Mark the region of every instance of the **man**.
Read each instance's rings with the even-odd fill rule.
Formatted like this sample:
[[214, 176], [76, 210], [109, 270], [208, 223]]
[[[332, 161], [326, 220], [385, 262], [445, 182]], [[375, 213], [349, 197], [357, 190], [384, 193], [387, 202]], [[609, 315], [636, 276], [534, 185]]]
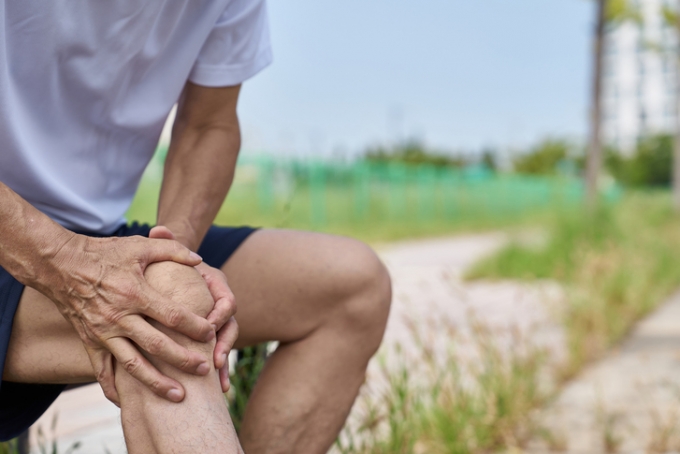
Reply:
[[[6, 440], [24, 431], [68, 385], [98, 381], [107, 397], [121, 407], [122, 422], [129, 453], [319, 453], [327, 451], [342, 427], [364, 377], [367, 362], [379, 346], [389, 310], [390, 282], [384, 267], [367, 246], [349, 239], [302, 232], [210, 227], [232, 181], [240, 140], [236, 108], [240, 85], [271, 62], [265, 0], [24, 0], [3, 2], [0, 11], [0, 313], [0, 439]], [[281, 342], [260, 376], [245, 415], [238, 444], [222, 394], [228, 387], [228, 350], [273, 340]], [[159, 136], [166, 115], [179, 102], [161, 190], [157, 227], [126, 225], [123, 217]]]

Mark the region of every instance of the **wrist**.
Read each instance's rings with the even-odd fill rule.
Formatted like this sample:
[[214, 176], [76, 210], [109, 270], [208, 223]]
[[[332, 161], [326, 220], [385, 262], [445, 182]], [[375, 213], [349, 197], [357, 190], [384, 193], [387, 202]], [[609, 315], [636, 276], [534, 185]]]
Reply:
[[157, 226], [163, 226], [171, 232], [175, 240], [192, 251], [196, 251], [200, 244], [195, 230], [188, 221], [183, 222], [179, 221], [169, 222], [164, 223], [159, 221]]
[[53, 283], [50, 277], [54, 275], [54, 270], [59, 270], [73, 253], [74, 242], [76, 234], [60, 226], [55, 227], [42, 235], [36, 235], [38, 242], [34, 243], [33, 253], [23, 258], [22, 263], [15, 277], [24, 284], [42, 291], [48, 289]]

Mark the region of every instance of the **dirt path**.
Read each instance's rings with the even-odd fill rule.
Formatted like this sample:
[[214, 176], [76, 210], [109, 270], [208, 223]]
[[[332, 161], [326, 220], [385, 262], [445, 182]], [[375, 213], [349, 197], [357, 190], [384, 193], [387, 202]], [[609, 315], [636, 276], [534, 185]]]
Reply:
[[[500, 327], [517, 326], [531, 334], [531, 341], [560, 350], [563, 342], [560, 328], [551, 319], [549, 306], [545, 302], [554, 300], [557, 292], [555, 285], [528, 286], [510, 282], [502, 283], [465, 283], [462, 279], [463, 273], [471, 264], [500, 247], [507, 240], [503, 234], [482, 234], [447, 238], [402, 242], [380, 247], [380, 254], [388, 267], [393, 278], [394, 291], [393, 308], [390, 316], [382, 352], [392, 351], [398, 342], [407, 350], [416, 351], [407, 319], [426, 329], [436, 345], [445, 346], [450, 327], [463, 330], [470, 325], [470, 314], [486, 325]], [[97, 384], [63, 394], [38, 424], [48, 429], [54, 413], [60, 414], [56, 434], [62, 449], [79, 440], [83, 445], [77, 452], [92, 454], [106, 453], [105, 448], [112, 454], [125, 453], [117, 408], [105, 400]], [[369, 370], [369, 385], [379, 374], [377, 361], [372, 361]], [[428, 324], [430, 320], [447, 321], [437, 327]]]
[[[564, 449], [571, 453], [587, 453], [591, 454], [608, 452], [631, 453], [680, 452], [680, 292], [672, 297], [658, 310], [639, 323], [626, 341], [600, 361], [587, 368], [574, 380], [565, 386], [554, 404], [543, 412], [543, 418]], [[536, 453], [550, 451], [550, 446], [545, 444], [531, 451]]]

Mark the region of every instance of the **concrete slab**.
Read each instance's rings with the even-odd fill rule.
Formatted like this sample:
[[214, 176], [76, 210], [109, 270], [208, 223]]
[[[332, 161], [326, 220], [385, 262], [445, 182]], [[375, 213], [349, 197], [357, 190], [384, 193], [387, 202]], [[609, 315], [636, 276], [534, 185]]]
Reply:
[[[569, 453], [603, 453], [609, 451], [625, 453], [660, 452], [680, 452], [680, 292], [669, 299], [667, 303], [636, 326], [629, 338], [602, 360], [588, 367], [575, 379], [564, 387], [558, 398], [543, 414], [547, 427], [566, 442]], [[548, 452], [550, 447], [538, 442], [531, 452]], [[610, 440], [608, 450], [605, 441], [606, 437]]]

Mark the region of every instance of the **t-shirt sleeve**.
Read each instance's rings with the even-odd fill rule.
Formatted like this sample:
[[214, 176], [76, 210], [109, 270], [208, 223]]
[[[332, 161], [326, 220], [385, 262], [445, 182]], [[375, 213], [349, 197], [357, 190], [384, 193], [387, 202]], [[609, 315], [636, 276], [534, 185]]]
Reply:
[[272, 55], [269, 32], [266, 0], [231, 0], [212, 30], [202, 48], [189, 76], [190, 81], [199, 85], [212, 87], [237, 85], [254, 76], [272, 62]]

